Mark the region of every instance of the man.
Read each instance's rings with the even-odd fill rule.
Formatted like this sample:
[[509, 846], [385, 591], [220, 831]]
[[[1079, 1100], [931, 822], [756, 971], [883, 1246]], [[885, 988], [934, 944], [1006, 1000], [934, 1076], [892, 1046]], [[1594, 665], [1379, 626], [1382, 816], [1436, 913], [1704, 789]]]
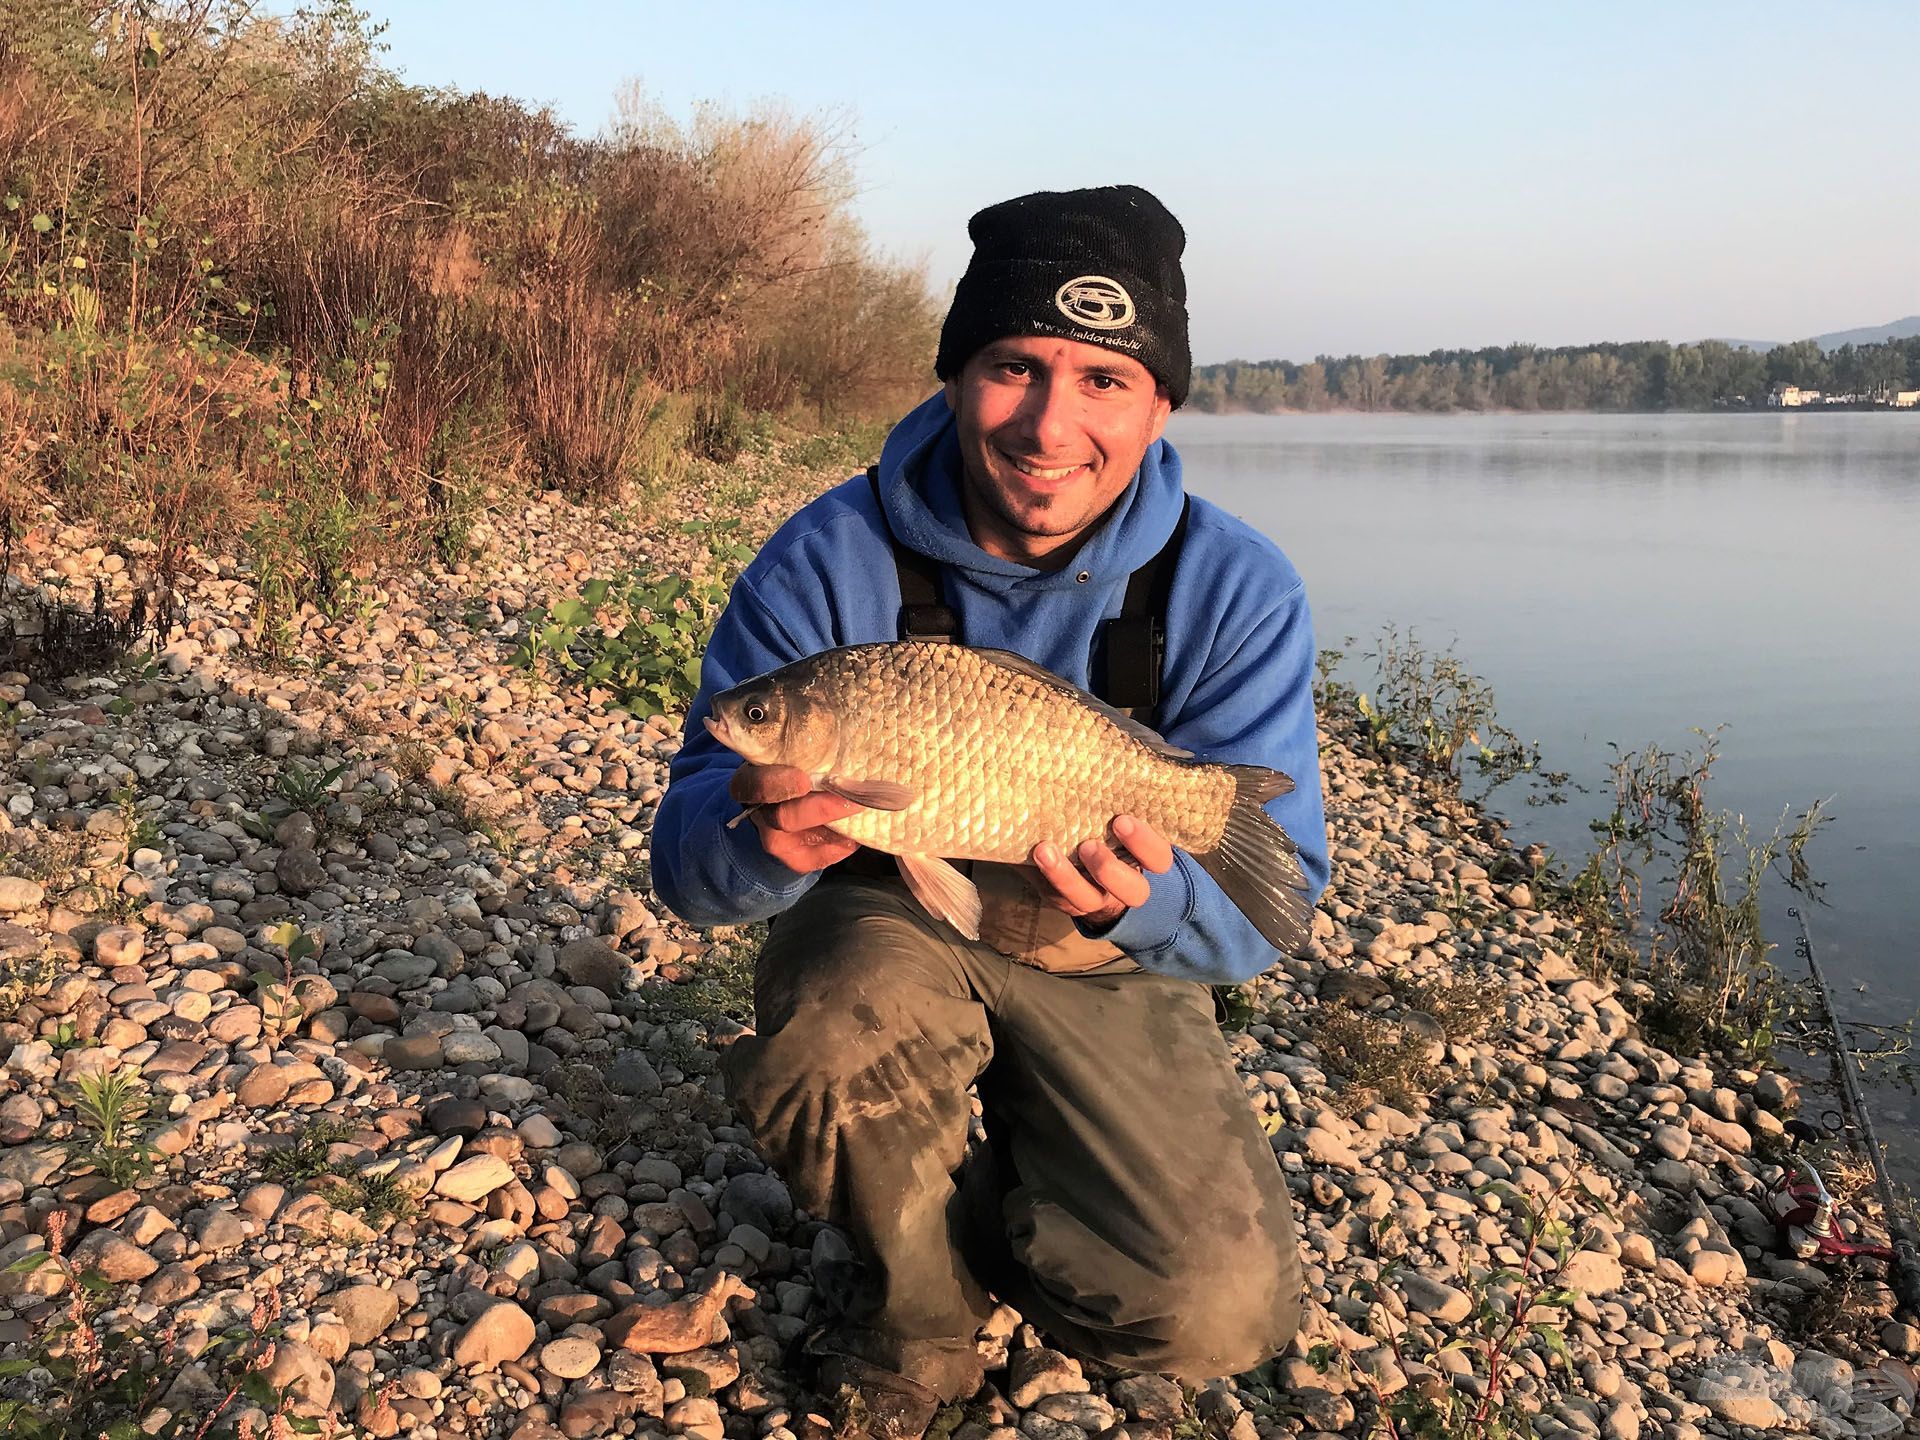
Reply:
[[[1111, 1364], [1198, 1381], [1257, 1365], [1291, 1340], [1301, 1288], [1289, 1193], [1216, 1029], [1208, 983], [1244, 981], [1277, 956], [1198, 866], [1135, 817], [1115, 816], [1113, 845], [1037, 846], [1030, 867], [974, 866], [987, 907], [979, 943], [926, 916], [885, 864], [826, 827], [855, 808], [791, 768], [743, 765], [703, 730], [713, 693], [832, 646], [900, 639], [902, 583], [894, 545], [934, 566], [964, 643], [1015, 650], [1087, 689], [1132, 574], [1168, 546], [1184, 515], [1179, 459], [1160, 435], [1190, 382], [1180, 224], [1145, 190], [1113, 187], [1027, 196], [982, 210], [969, 225], [976, 248], [943, 327], [935, 371], [945, 386], [890, 432], [875, 477], [856, 477], [803, 507], [744, 572], [716, 629], [653, 837], [653, 881], [668, 906], [697, 925], [774, 919], [756, 974], [757, 1033], [734, 1044], [725, 1065], [731, 1098], [802, 1206], [850, 1232], [858, 1262], [839, 1276], [815, 1276], [840, 1312], [814, 1343], [825, 1386], [855, 1386], [877, 1435], [917, 1436], [941, 1401], [968, 1397], [983, 1380], [973, 1339], [996, 1294], [1061, 1345]], [[1270, 810], [1293, 837], [1314, 895], [1328, 876], [1312, 699], [1313, 637], [1298, 573], [1269, 541], [1212, 505], [1191, 500], [1164, 610], [1166, 641], [1159, 705], [1146, 719], [1202, 758], [1271, 765], [1297, 782]], [[970, 1087], [978, 1085], [987, 1143], [969, 1152]]]

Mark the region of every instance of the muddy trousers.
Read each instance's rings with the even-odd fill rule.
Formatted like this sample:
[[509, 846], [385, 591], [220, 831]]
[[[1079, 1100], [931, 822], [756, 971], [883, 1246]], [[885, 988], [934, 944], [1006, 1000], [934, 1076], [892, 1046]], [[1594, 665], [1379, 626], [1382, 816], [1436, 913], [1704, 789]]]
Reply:
[[[724, 1063], [731, 1099], [801, 1206], [848, 1229], [859, 1253], [830, 1345], [958, 1399], [980, 1381], [971, 1341], [996, 1295], [1068, 1349], [1118, 1366], [1195, 1381], [1248, 1369], [1283, 1349], [1298, 1326], [1301, 1278], [1289, 1190], [1229, 1060], [1205, 986], [1125, 968], [1062, 976], [1021, 964], [930, 921], [897, 882], [836, 877], [820, 884], [776, 921], [755, 973], [758, 1033], [734, 1043]], [[969, 1146], [970, 1086], [978, 1083], [988, 1144]]]

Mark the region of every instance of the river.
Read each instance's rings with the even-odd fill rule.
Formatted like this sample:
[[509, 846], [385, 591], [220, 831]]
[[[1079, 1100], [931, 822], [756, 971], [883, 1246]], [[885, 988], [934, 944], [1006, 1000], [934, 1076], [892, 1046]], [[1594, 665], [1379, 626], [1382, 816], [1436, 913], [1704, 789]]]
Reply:
[[[1389, 622], [1457, 655], [1495, 688], [1501, 720], [1587, 789], [1560, 806], [1528, 806], [1516, 788], [1491, 797], [1521, 841], [1539, 840], [1576, 865], [1592, 848], [1585, 822], [1609, 809], [1609, 746], [1698, 747], [1693, 729], [1725, 726], [1709, 799], [1768, 831], [1784, 809], [1831, 796], [1832, 819], [1809, 852], [1827, 905], [1810, 911], [1815, 942], [1845, 1019], [1896, 1024], [1920, 1011], [1920, 967], [1913, 915], [1920, 846], [1920, 414], [1848, 413], [1827, 415], [1176, 416], [1169, 429], [1191, 489], [1242, 516], [1280, 543], [1304, 575], [1321, 645], [1352, 651], [1341, 674], [1366, 684], [1365, 652]], [[1877, 1086], [1873, 1114], [1902, 1176], [1920, 1181], [1920, 1105], [1905, 1087]], [[1785, 889], [1772, 889], [1765, 908], [1776, 966], [1799, 976]]]

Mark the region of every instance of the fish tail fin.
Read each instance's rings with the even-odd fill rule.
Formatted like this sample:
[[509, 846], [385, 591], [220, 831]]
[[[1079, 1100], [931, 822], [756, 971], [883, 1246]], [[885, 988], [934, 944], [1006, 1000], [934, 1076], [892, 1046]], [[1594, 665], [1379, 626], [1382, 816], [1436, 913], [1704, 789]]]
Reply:
[[1311, 933], [1311, 909], [1305, 897], [1306, 880], [1298, 862], [1295, 843], [1263, 807], [1267, 801], [1290, 792], [1294, 783], [1282, 773], [1257, 765], [1230, 766], [1236, 781], [1236, 793], [1220, 843], [1209, 852], [1192, 854], [1196, 861], [1271, 945], [1284, 954], [1294, 954], [1305, 945]]

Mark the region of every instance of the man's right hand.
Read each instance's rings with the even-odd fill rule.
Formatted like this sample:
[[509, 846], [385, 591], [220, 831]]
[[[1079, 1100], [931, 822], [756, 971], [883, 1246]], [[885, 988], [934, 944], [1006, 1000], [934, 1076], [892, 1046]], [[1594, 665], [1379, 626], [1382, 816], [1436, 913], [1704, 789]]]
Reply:
[[818, 872], [852, 855], [859, 844], [826, 827], [829, 823], [855, 814], [866, 808], [835, 794], [814, 790], [808, 773], [794, 766], [742, 763], [729, 784], [730, 795], [745, 807], [767, 853], [799, 874]]

